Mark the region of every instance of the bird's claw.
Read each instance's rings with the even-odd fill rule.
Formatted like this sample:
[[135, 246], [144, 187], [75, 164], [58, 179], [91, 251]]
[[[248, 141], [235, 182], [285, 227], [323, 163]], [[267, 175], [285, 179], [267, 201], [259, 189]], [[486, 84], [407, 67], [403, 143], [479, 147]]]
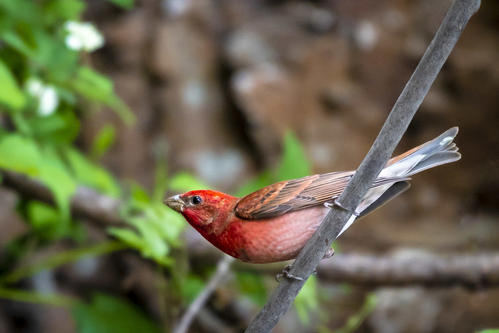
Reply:
[[275, 278], [277, 282], [280, 282], [283, 276], [285, 278], [299, 281], [303, 281], [304, 279], [304, 278], [296, 276], [290, 273], [291, 265], [287, 265], [280, 273], [276, 274]]
[[359, 212], [358, 214], [355, 210], [352, 210], [346, 207], [341, 203], [338, 200], [338, 198], [335, 198], [331, 200], [333, 201], [326, 201], [324, 204], [325, 207], [330, 208], [337, 207], [348, 212], [357, 217], [359, 216]]
[[329, 248], [324, 255], [322, 259], [328, 259], [332, 257], [335, 253], [334, 249], [333, 248]]

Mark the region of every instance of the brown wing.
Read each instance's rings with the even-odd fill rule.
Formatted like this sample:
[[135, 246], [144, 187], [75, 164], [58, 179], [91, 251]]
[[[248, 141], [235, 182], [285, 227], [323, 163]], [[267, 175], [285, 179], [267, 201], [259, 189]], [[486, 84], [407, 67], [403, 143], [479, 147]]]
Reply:
[[292, 180], [279, 182], [261, 189], [242, 198], [238, 203], [235, 210], [238, 217], [246, 219], [260, 219], [278, 216], [290, 211], [294, 211], [322, 204], [334, 197], [339, 196], [352, 176], [353, 172], [335, 172], [318, 175], [314, 175]]
[[[343, 191], [348, 183], [354, 172], [350, 171], [347, 172], [335, 172], [305, 177], [276, 183], [263, 188], [240, 199], [235, 208], [236, 215], [241, 218], [251, 220], [269, 218], [281, 215], [285, 213], [323, 204], [340, 195]], [[408, 179], [401, 177], [399, 178], [378, 178], [373, 185], [373, 187]]]

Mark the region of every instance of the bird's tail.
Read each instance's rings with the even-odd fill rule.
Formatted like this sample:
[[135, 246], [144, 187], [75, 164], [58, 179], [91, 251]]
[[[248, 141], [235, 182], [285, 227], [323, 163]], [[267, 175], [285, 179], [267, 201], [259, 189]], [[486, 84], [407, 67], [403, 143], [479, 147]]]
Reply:
[[453, 127], [448, 130], [436, 138], [410, 150], [389, 160], [386, 166], [381, 172], [379, 177], [407, 177], [433, 167], [453, 162], [459, 160], [461, 156], [456, 145], [453, 141], [458, 132], [458, 127]]
[[[409, 188], [410, 184], [407, 178], [415, 174], [430, 168], [460, 160], [461, 156], [456, 145], [453, 141], [458, 132], [458, 127], [453, 127], [448, 130], [436, 138], [393, 158], [388, 161], [386, 166], [380, 173], [379, 178], [395, 179], [399, 178], [400, 180], [374, 187], [369, 190], [359, 205], [356, 210], [358, 217], [364, 216], [380, 207]], [[340, 233], [342, 233], [355, 221], [356, 217], [352, 216]]]

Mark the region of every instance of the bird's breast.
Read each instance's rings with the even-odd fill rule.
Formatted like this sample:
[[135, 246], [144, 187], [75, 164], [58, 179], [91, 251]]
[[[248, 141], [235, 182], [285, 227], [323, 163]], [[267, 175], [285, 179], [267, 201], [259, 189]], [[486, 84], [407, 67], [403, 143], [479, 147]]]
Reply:
[[210, 240], [213, 244], [223, 251], [244, 261], [256, 263], [266, 263], [287, 260], [294, 258], [312, 235], [320, 224], [327, 213], [328, 209], [322, 206], [318, 206], [285, 214], [277, 217], [258, 220], [242, 220], [236, 217], [227, 226], [223, 232], [214, 240]]

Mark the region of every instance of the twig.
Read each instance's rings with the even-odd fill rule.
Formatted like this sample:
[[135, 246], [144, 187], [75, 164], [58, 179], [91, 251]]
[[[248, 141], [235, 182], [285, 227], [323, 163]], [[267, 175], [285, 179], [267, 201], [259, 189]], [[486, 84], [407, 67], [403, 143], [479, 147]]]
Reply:
[[102, 255], [108, 253], [125, 249], [129, 246], [118, 241], [108, 241], [87, 247], [73, 249], [57, 253], [46, 258], [42, 259], [31, 265], [26, 266], [22, 266], [7, 274], [0, 276], [0, 285], [7, 284], [11, 284], [17, 282], [22, 279], [32, 276], [44, 270], [49, 270], [60, 266], [86, 257]]
[[227, 276], [230, 266], [235, 259], [229, 256], [225, 255], [224, 256], [217, 265], [216, 271], [208, 283], [203, 290], [197, 297], [190, 305], [181, 319], [179, 323], [175, 328], [173, 332], [176, 333], [185, 333], [188, 329], [194, 319], [218, 285], [224, 281]]
[[[109, 225], [124, 224], [125, 222], [119, 215], [119, 208], [122, 204], [119, 200], [99, 193], [91, 189], [84, 187], [78, 187], [71, 200], [71, 208], [74, 215], [86, 218], [98, 223]], [[43, 184], [37, 180], [18, 173], [6, 170], [0, 170], [3, 177], [2, 185], [13, 189], [17, 192], [24, 196], [42, 201], [53, 205], [54, 201], [51, 191]]]
[[449, 10], [435, 36], [395, 104], [373, 145], [342, 194], [337, 200], [347, 209], [332, 208], [321, 225], [299, 254], [289, 272], [294, 276], [303, 277], [303, 280], [283, 279], [260, 312], [249, 325], [246, 332], [270, 332], [280, 319], [287, 311], [305, 282], [315, 269], [328, 248], [338, 235], [353, 211], [357, 206], [390, 157], [443, 65], [458, 39], [468, 20], [479, 8], [480, 0], [455, 0]]
[[423, 285], [427, 287], [448, 287], [459, 285], [472, 289], [499, 286], [499, 253], [485, 253], [469, 255], [465, 254], [437, 255], [422, 251], [401, 251], [392, 256], [377, 256], [349, 254], [339, 255], [336, 259], [327, 261], [319, 266], [319, 275], [321, 279], [332, 281], [347, 281], [354, 284], [369, 286], [394, 286]]

